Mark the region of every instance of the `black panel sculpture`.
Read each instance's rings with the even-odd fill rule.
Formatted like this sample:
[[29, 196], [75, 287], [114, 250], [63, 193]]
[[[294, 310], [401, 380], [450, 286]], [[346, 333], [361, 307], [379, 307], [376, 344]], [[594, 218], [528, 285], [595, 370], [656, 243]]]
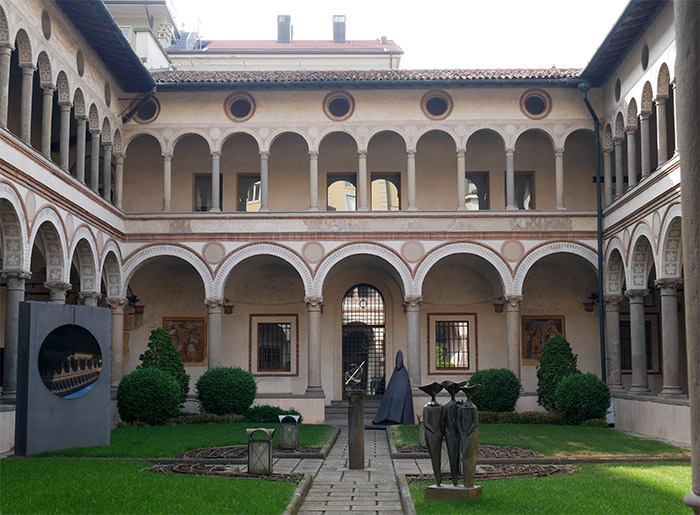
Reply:
[[444, 426], [444, 433], [447, 449], [451, 476], [454, 486], [457, 486], [459, 481], [460, 443], [460, 428], [458, 425], [457, 411], [461, 403], [456, 401], [455, 397], [466, 383], [466, 381], [458, 383], [448, 380], [442, 382], [443, 388], [451, 395], [451, 399], [446, 404], [442, 406]]
[[379, 425], [402, 424], [414, 424], [414, 418], [413, 401], [409, 376], [403, 361], [403, 354], [400, 349], [396, 355], [396, 363], [395, 368], [375, 417], [373, 423]]
[[442, 406], [436, 401], [435, 396], [444, 388], [441, 384], [434, 382], [428, 385], [420, 386], [419, 389], [431, 396], [431, 401], [424, 406], [423, 413], [423, 423], [425, 430], [425, 438], [435, 477], [437, 486], [441, 486], [441, 453], [442, 443], [444, 435], [443, 430], [443, 415]]

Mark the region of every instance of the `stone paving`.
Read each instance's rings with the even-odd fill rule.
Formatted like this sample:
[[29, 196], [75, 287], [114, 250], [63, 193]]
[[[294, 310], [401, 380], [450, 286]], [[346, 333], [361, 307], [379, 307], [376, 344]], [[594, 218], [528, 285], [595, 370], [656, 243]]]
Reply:
[[385, 432], [381, 430], [365, 430], [365, 456], [366, 462], [364, 470], [349, 470], [348, 465], [348, 442], [347, 427], [342, 427], [341, 433], [332, 450], [314, 477], [314, 482], [299, 513], [306, 514], [362, 513], [375, 515], [380, 514], [397, 514], [402, 512], [398, 486], [396, 480], [396, 474], [390, 454]]

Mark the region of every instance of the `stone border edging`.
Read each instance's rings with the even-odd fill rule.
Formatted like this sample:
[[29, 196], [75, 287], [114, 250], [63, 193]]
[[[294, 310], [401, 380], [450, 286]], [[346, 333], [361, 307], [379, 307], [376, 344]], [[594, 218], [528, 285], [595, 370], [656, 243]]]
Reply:
[[303, 478], [295, 490], [283, 514], [284, 515], [293, 515], [297, 514], [301, 507], [313, 483], [313, 477], [310, 473], [305, 473]]
[[387, 426], [386, 430], [387, 440], [388, 442], [390, 455], [392, 459], [394, 459], [398, 457], [399, 453], [398, 452], [392, 435], [391, 426]]
[[401, 504], [403, 513], [406, 515], [416, 515], [415, 508], [411, 497], [410, 492], [406, 478], [405, 474], [396, 474], [396, 478], [398, 485]]
[[334, 431], [331, 435], [329, 439], [326, 443], [321, 449], [320, 453], [322, 459], [326, 459], [326, 458], [330, 452], [338, 438], [339, 434], [340, 436], [341, 428], [338, 426], [336, 426]]

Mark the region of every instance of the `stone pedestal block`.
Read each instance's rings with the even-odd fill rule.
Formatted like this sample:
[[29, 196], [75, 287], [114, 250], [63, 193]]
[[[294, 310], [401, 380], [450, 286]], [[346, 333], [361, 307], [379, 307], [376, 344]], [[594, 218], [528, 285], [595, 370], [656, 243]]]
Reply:
[[457, 499], [469, 500], [479, 496], [482, 494], [482, 488], [480, 485], [476, 485], [470, 488], [466, 488], [462, 486], [444, 485], [440, 486], [432, 485], [426, 488], [424, 498], [425, 500], [438, 499], [446, 500]]

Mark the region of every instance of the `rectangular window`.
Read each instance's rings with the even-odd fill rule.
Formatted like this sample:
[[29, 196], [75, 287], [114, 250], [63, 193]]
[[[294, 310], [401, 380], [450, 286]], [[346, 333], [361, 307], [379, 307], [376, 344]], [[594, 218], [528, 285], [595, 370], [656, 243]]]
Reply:
[[374, 211], [398, 211], [400, 208], [400, 174], [396, 173], [387, 174], [384, 173], [380, 174], [372, 174], [371, 189], [371, 209]]
[[249, 371], [255, 375], [262, 376], [298, 376], [299, 372], [298, 353], [299, 340], [298, 327], [298, 314], [255, 314], [250, 316], [249, 329]]
[[490, 201], [489, 196], [489, 172], [466, 172], [466, 188], [465, 205], [468, 210], [488, 210]]
[[[210, 210], [212, 206], [211, 200], [212, 198], [212, 183], [210, 174], [194, 174], [194, 211], [199, 212], [206, 212]], [[223, 175], [220, 175], [219, 196], [219, 206], [223, 209]]]
[[237, 210], [247, 212], [256, 212], [260, 210], [261, 202], [261, 184], [259, 174], [246, 174], [238, 176], [238, 205]]
[[476, 314], [470, 313], [429, 313], [427, 317], [428, 321], [428, 373], [432, 375], [443, 375], [472, 373], [477, 370], [477, 321]]
[[[647, 370], [651, 373], [658, 372], [660, 368], [660, 350], [658, 342], [658, 327], [656, 314], [647, 314], [645, 317], [645, 339], [647, 359]], [[623, 371], [631, 372], [632, 368], [631, 329], [631, 324], [629, 319], [629, 315], [621, 314], [620, 327], [621, 367]]]

